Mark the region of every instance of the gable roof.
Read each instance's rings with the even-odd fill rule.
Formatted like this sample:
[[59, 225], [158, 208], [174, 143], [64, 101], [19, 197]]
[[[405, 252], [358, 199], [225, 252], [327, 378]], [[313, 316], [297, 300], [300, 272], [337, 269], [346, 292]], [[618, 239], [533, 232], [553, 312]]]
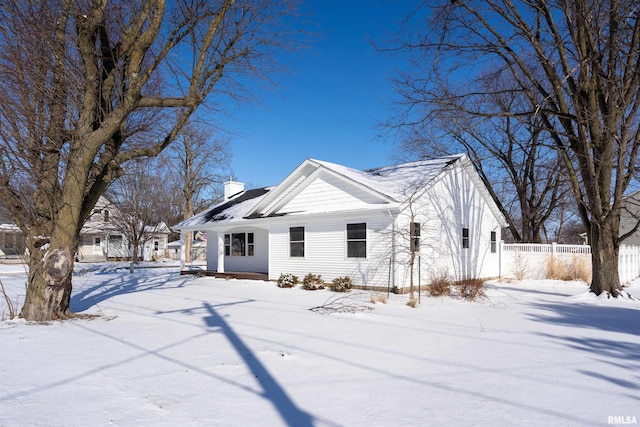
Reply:
[[213, 206], [201, 213], [174, 226], [177, 229], [195, 229], [206, 224], [242, 221], [241, 220], [279, 216], [278, 209], [302, 190], [321, 173], [326, 173], [357, 187], [379, 200], [385, 206], [397, 205], [407, 200], [407, 191], [416, 190], [426, 187], [446, 170], [450, 166], [458, 162], [466, 171], [488, 204], [494, 215], [504, 224], [504, 218], [482, 181], [470, 160], [464, 153], [435, 159], [419, 161], [361, 171], [341, 165], [314, 159], [307, 159], [290, 174], [278, 186], [247, 190], [232, 196], [229, 200]]
[[407, 189], [415, 189], [422, 188], [435, 178], [448, 166], [460, 159], [464, 155], [453, 155], [436, 159], [426, 160], [376, 168], [361, 171], [349, 168], [344, 166], [315, 160], [320, 164], [339, 173], [352, 180], [360, 183], [372, 189], [381, 193], [397, 202], [403, 202], [406, 198], [406, 193]]
[[331, 175], [349, 184], [354, 185], [380, 201], [378, 202], [389, 205], [401, 203], [407, 199], [407, 191], [417, 190], [424, 187], [451, 164], [466, 156], [462, 155], [454, 155], [431, 160], [427, 160], [377, 168], [362, 171], [337, 164], [308, 158], [257, 204], [253, 208], [248, 214], [248, 218], [253, 218], [273, 216], [281, 206], [298, 194], [312, 181], [314, 177], [324, 173]]

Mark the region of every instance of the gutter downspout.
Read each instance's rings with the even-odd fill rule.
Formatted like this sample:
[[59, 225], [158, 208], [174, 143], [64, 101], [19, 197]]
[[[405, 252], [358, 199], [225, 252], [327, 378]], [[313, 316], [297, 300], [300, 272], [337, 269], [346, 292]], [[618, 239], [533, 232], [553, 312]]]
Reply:
[[396, 262], [395, 255], [395, 218], [389, 209], [388, 214], [392, 220], [391, 245], [391, 251], [389, 265], [389, 274], [387, 290], [387, 298], [389, 296], [391, 288], [395, 294], [397, 290], [395, 283], [395, 266]]

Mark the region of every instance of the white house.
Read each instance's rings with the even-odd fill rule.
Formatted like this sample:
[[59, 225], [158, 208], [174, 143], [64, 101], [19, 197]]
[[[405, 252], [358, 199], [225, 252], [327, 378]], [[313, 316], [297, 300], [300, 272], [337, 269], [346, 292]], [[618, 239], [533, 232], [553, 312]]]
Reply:
[[[123, 225], [116, 222], [119, 215], [118, 208], [107, 199], [101, 195], [92, 213], [83, 226], [81, 230], [77, 256], [80, 261], [97, 261], [127, 259], [131, 256], [131, 250], [127, 238], [122, 231]], [[145, 261], [149, 261], [167, 256], [167, 248], [169, 229], [163, 222], [153, 227], [147, 227], [144, 248], [142, 248], [142, 257]]]
[[207, 231], [207, 270], [215, 272], [262, 272], [274, 281], [283, 273], [293, 273], [301, 278], [308, 273], [321, 274], [325, 281], [348, 275], [356, 286], [402, 290], [409, 286], [411, 273], [415, 284], [427, 284], [433, 277], [448, 274], [452, 279], [496, 277], [500, 273], [497, 247], [505, 221], [467, 155], [456, 155], [433, 160], [415, 162], [363, 171], [308, 158], [276, 187], [245, 190], [243, 184], [235, 182], [225, 183], [225, 201], [175, 226], [182, 233], [197, 230]]

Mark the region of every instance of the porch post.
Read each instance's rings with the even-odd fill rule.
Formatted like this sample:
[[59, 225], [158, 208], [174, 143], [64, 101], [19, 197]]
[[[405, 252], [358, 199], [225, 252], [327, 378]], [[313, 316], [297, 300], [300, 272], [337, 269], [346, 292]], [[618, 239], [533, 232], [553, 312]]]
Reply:
[[218, 254], [217, 271], [219, 273], [224, 273], [225, 271], [224, 261], [225, 255], [224, 232], [217, 232], [217, 256]]
[[187, 233], [185, 233], [182, 229], [180, 232], [180, 271], [181, 271], [185, 270], [186, 262], [186, 241]]

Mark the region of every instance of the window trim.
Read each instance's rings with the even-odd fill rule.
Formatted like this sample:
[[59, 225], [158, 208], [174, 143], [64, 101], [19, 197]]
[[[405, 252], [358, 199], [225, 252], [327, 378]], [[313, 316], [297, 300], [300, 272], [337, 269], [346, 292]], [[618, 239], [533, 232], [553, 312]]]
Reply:
[[412, 253], [420, 252], [421, 225], [421, 223], [417, 222], [410, 222], [410, 249]]
[[[367, 258], [367, 222], [361, 222], [359, 223], [348, 223], [345, 228], [346, 254], [346, 258]], [[357, 243], [359, 248], [362, 243], [364, 243], [364, 256], [356, 255], [351, 255], [350, 246]], [[359, 229], [355, 229], [355, 226], [363, 226], [364, 234], [364, 238], [360, 237], [354, 237], [352, 233], [350, 238], [350, 232], [355, 232], [362, 231]], [[350, 230], [350, 225], [353, 230]]]
[[469, 232], [469, 228], [465, 227], [463, 227], [462, 230], [462, 248], [465, 249], [469, 249], [470, 245], [470, 239]]
[[[306, 231], [304, 226], [298, 226], [294, 227], [289, 227], [289, 258], [305, 258], [306, 243], [305, 245], [306, 237]], [[295, 232], [299, 233], [301, 230], [302, 234], [302, 240], [293, 240], [293, 233]], [[301, 255], [297, 254], [294, 254], [294, 244], [296, 248], [302, 247]]]
[[255, 236], [253, 232], [247, 232], [246, 241], [246, 256], [250, 256], [251, 257], [255, 256]]
[[224, 256], [231, 256], [231, 234], [229, 233], [225, 233], [224, 236]]

